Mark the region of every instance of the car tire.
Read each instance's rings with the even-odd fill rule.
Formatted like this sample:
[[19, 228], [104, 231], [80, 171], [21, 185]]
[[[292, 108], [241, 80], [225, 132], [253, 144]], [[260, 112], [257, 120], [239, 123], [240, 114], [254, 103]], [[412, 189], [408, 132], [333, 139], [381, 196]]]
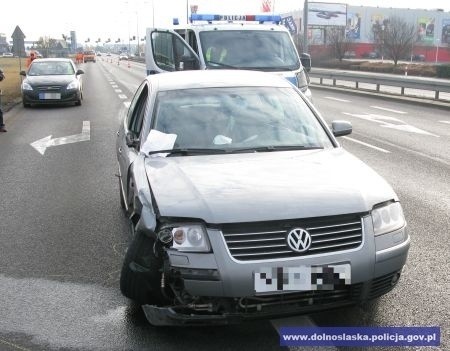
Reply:
[[120, 289], [123, 295], [136, 302], [142, 305], [146, 304], [159, 305], [163, 302], [163, 297], [160, 290], [161, 278], [161, 273], [159, 270], [162, 264], [160, 259], [154, 255], [153, 250], [154, 244], [154, 240], [139, 231], [135, 233], [134, 226], [130, 221], [131, 230], [134, 235], [132, 240], [125, 255], [120, 278]]
[[75, 102], [75, 106], [81, 106], [82, 104], [82, 99], [80, 98], [79, 100]]
[[23, 106], [24, 108], [28, 108], [32, 106], [28, 103], [23, 102]]

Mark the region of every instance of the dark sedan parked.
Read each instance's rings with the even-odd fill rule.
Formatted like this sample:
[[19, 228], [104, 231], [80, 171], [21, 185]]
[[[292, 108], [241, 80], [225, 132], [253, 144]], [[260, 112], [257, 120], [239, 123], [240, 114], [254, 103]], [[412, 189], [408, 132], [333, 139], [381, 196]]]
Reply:
[[63, 58], [47, 58], [45, 59], [35, 59], [30, 66], [28, 72], [21, 71], [20, 74], [26, 77], [23, 81], [21, 86], [23, 106], [28, 108], [33, 104], [48, 104], [75, 103], [75, 105], [81, 105], [83, 96], [82, 87], [82, 81], [80, 75], [84, 73], [82, 70], [76, 68], [72, 60]]

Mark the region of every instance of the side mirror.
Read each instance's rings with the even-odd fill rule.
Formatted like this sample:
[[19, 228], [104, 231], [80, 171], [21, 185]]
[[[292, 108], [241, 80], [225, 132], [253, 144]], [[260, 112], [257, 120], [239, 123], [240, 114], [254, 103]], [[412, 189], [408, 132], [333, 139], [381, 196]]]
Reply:
[[346, 121], [339, 121], [337, 120], [332, 122], [332, 131], [334, 136], [337, 137], [348, 135], [352, 133], [352, 126], [350, 122]]
[[26, 76], [26, 72], [24, 71], [20, 71], [20, 73], [18, 73], [22, 76]]
[[311, 70], [311, 57], [310, 55], [306, 53], [302, 53], [300, 57], [301, 62], [304, 67], [307, 73], [308, 72]]
[[84, 74], [84, 71], [80, 69], [79, 68], [76, 72], [76, 75], [79, 75]]
[[132, 147], [134, 147], [133, 148], [137, 146], [139, 142], [139, 138], [133, 133], [134, 132], [128, 131], [126, 135], [126, 142], [127, 146]]

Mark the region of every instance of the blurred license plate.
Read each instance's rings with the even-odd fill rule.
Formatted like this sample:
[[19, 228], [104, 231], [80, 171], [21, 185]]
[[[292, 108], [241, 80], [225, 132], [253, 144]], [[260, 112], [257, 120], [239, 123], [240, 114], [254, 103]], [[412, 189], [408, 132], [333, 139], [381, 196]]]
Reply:
[[261, 267], [254, 272], [254, 287], [256, 293], [270, 292], [289, 291], [329, 290], [333, 290], [338, 286], [348, 285], [351, 284], [351, 264], [341, 264], [339, 265], [309, 266], [287, 267]]
[[39, 93], [39, 98], [40, 100], [51, 99], [61, 99], [61, 94], [59, 93]]

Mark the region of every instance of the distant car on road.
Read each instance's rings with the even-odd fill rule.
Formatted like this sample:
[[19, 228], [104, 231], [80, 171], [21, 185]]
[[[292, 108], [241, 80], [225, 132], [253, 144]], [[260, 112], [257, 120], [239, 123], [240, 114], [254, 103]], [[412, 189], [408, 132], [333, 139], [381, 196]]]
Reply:
[[412, 60], [415, 61], [424, 62], [425, 60], [425, 55], [421, 54], [415, 54], [417, 55], [413, 55]]
[[31, 105], [50, 104], [59, 104], [74, 103], [78, 106], [82, 104], [83, 94], [81, 74], [85, 73], [81, 69], [77, 69], [75, 65], [71, 59], [57, 58], [46, 58], [42, 59], [34, 59], [27, 72], [21, 70], [20, 75], [25, 77], [21, 86], [23, 107], [30, 107]]
[[128, 55], [124, 54], [120, 54], [119, 56], [119, 60], [128, 60], [129, 59]]
[[375, 51], [371, 51], [373, 52], [367, 52], [362, 55], [365, 58], [375, 59], [380, 57], [379, 53]]
[[110, 54], [109, 52], [105, 55], [109, 57], [110, 55], [111, 57], [111, 52]]
[[222, 70], [198, 70], [149, 75], [138, 88], [128, 111], [123, 113], [116, 144], [119, 175], [120, 202], [129, 220], [132, 238], [124, 259], [120, 280], [120, 289], [124, 295], [143, 305], [146, 317], [153, 325], [224, 324], [259, 318], [273, 318], [357, 304], [383, 295], [394, 288], [405, 264], [410, 243], [400, 202], [392, 188], [367, 165], [340, 146], [336, 137], [351, 134], [351, 123], [344, 121], [333, 121], [330, 129], [299, 89], [282, 77], [263, 72]]
[[356, 53], [353, 51], [346, 51], [344, 54], [344, 58], [354, 58], [356, 57]]
[[96, 53], [94, 51], [90, 50], [89, 51], [85, 51], [83, 54], [83, 59], [84, 63], [89, 62], [96, 62]]
[[14, 56], [13, 53], [4, 53], [3, 52], [2, 57], [13, 57]]

